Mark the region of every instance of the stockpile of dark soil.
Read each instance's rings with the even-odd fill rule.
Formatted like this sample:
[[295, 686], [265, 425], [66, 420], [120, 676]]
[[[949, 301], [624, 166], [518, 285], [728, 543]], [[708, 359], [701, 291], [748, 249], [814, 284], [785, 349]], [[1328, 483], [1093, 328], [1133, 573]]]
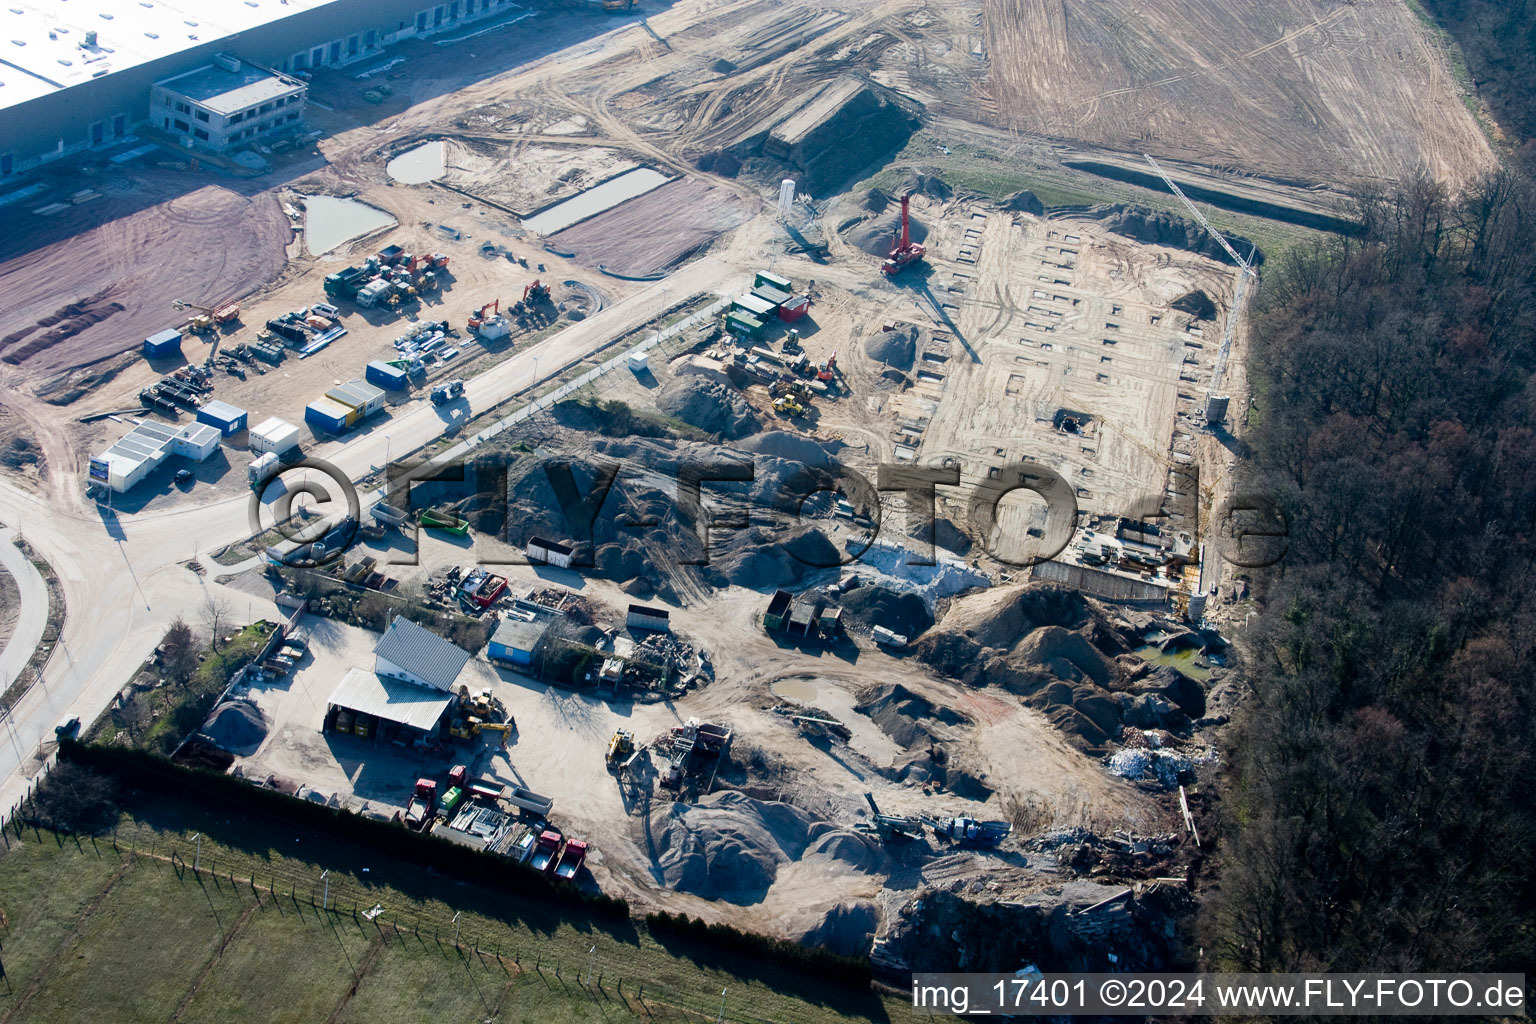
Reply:
[[880, 858], [860, 836], [814, 820], [804, 811], [783, 802], [756, 800], [741, 792], [728, 790], [705, 795], [696, 804], [659, 804], [650, 816], [649, 831], [653, 839], [652, 870], [667, 887], [710, 899], [745, 905], [759, 903], [773, 884], [781, 864], [812, 858], [853, 871], [871, 871]]
[[267, 725], [260, 709], [252, 701], [241, 699], [232, 699], [219, 704], [204, 723], [198, 735], [212, 745], [234, 754], [247, 755], [255, 752], [267, 734]]
[[914, 365], [921, 329], [915, 325], [910, 325], [872, 335], [865, 343], [866, 354], [874, 360], [901, 371], [910, 371]]
[[1081, 749], [1096, 756], [1106, 753], [1109, 744], [1119, 740], [1126, 726], [1187, 735], [1206, 707], [1202, 687], [1174, 671], [1152, 671], [1130, 652], [1136, 641], [1129, 628], [1115, 625], [1104, 608], [1073, 589], [1046, 584], [1027, 584], [995, 589], [955, 600], [941, 623], [911, 646], [914, 654], [940, 672], [971, 685], [998, 685], [1020, 695], [1026, 704], [1041, 711]]
[[[1084, 215], [1103, 221], [1111, 231], [1144, 243], [1162, 245], [1186, 250], [1225, 262], [1231, 261], [1221, 246], [1203, 227], [1165, 211], [1155, 211], [1138, 205], [1113, 204], [1093, 207]], [[1240, 252], [1247, 253], [1253, 244], [1240, 236], [1227, 235], [1229, 243]]]
[[738, 392], [719, 383], [695, 377], [675, 379], [663, 389], [657, 399], [657, 406], [664, 413], [707, 432], [728, 440], [735, 440], [758, 432], [762, 425], [756, 413]]
[[729, 178], [734, 178], [740, 173], [742, 166], [741, 158], [726, 150], [718, 150], [705, 153], [696, 158], [695, 165], [701, 171]]
[[900, 635], [915, 638], [933, 625], [933, 614], [922, 597], [914, 592], [900, 592], [883, 586], [866, 584], [843, 594], [839, 599], [848, 623], [868, 628], [883, 626]]
[[860, 172], [884, 162], [903, 148], [920, 125], [918, 117], [904, 109], [882, 90], [866, 87], [807, 135], [800, 144], [801, 157], [798, 162], [804, 172], [804, 189], [818, 193], [846, 182]]
[[11, 470], [17, 470], [27, 466], [38, 465], [42, 459], [42, 450], [31, 438], [21, 435], [15, 435], [6, 440], [0, 450], [0, 464]]
[[[511, 462], [506, 475], [504, 511], [496, 511], [510, 545], [521, 548], [535, 535], [573, 544], [575, 567], [596, 566], [598, 573], [621, 584], [643, 578], [638, 587], [668, 598], [681, 576], [713, 586], [795, 587], [810, 574], [838, 563], [842, 553], [811, 521], [801, 522], [786, 510], [781, 492], [788, 478], [807, 473], [825, 475], [832, 460], [825, 447], [776, 432], [749, 438], [740, 448], [666, 439], [593, 437], [588, 451], [578, 457], [519, 458]], [[750, 507], [751, 528], [710, 530], [711, 551], [701, 549], [698, 527], [672, 494], [682, 467], [723, 464], [751, 471], [751, 481], [707, 484], [708, 502], [725, 505], [715, 513], [726, 517]], [[466, 516], [491, 515], [487, 495], [460, 502], [459, 511]], [[611, 487], [599, 502], [602, 464], [619, 471]]]
[[1002, 202], [1001, 209], [1012, 212], [1022, 212], [1039, 216], [1044, 214], [1045, 208], [1042, 202], [1031, 191], [1021, 190], [1010, 195]]
[[822, 915], [820, 921], [798, 933], [795, 938], [804, 945], [823, 948], [842, 956], [862, 956], [868, 954], [874, 936], [881, 922], [881, 913], [878, 905], [872, 901], [860, 899], [837, 903]]
[[1195, 290], [1177, 298], [1170, 304], [1173, 309], [1188, 313], [1198, 319], [1203, 320], [1213, 320], [1218, 312], [1214, 303], [1203, 290]]
[[[881, 213], [856, 221], [843, 232], [848, 243], [868, 254], [882, 258], [887, 256], [898, 240], [901, 224], [899, 205], [891, 204]], [[917, 207], [914, 203], [909, 212], [909, 227], [911, 241], [924, 242], [928, 236], [928, 228], [918, 213]]]
[[868, 692], [855, 706], [858, 711], [866, 715], [894, 741], [909, 749], [930, 746], [935, 740], [951, 739], [953, 727], [968, 723], [968, 718], [956, 711], [936, 704], [900, 684], [887, 684]]

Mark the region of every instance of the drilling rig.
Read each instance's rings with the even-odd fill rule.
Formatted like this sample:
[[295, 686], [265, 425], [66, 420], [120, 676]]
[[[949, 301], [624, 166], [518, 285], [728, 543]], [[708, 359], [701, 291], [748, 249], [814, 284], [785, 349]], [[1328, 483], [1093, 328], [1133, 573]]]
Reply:
[[926, 246], [911, 241], [910, 234], [909, 205], [913, 192], [908, 192], [901, 197], [901, 227], [892, 249], [882, 264], [881, 269], [886, 276], [894, 276], [911, 264], [922, 260], [926, 254]]

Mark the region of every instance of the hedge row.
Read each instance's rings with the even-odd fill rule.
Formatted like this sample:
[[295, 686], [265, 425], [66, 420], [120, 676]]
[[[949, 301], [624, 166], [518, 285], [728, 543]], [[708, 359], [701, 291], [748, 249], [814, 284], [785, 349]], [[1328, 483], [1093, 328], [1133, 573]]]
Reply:
[[300, 799], [227, 775], [179, 765], [147, 751], [66, 741], [60, 744], [60, 758], [114, 777], [125, 787], [183, 798], [194, 796], [261, 814], [343, 841], [360, 844], [410, 865], [433, 869], [485, 888], [546, 903], [578, 907], [601, 918], [627, 920], [630, 906], [623, 900], [577, 888], [500, 855], [477, 850], [343, 810]]
[[695, 941], [703, 946], [756, 956], [774, 965], [840, 984], [867, 984], [872, 978], [871, 964], [867, 958], [843, 956], [821, 948], [809, 947], [796, 942], [771, 938], [757, 933], [745, 932], [724, 924], [709, 924], [687, 914], [649, 913], [644, 920], [652, 935], [669, 934]]

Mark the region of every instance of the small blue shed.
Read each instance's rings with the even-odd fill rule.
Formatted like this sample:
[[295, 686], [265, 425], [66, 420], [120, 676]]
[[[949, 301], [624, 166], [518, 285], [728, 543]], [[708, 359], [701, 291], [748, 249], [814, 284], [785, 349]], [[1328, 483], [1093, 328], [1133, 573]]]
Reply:
[[198, 409], [196, 417], [198, 422], [214, 426], [226, 437], [243, 432], [247, 427], [248, 412], [225, 402], [217, 400], [207, 403]]
[[143, 350], [147, 357], [154, 358], [179, 354], [183, 335], [177, 330], [171, 328], [144, 339]]
[[365, 378], [368, 383], [387, 390], [403, 389], [408, 386], [408, 376], [405, 370], [391, 365], [383, 361], [371, 361], [366, 365]]
[[305, 421], [312, 426], [333, 433], [343, 432], [349, 427], [354, 416], [353, 410], [329, 399], [323, 398], [306, 406]]
[[549, 627], [549, 622], [541, 618], [531, 621], [513, 617], [503, 619], [491, 637], [487, 649], [487, 656], [490, 660], [518, 666], [532, 665], [533, 654], [539, 642]]

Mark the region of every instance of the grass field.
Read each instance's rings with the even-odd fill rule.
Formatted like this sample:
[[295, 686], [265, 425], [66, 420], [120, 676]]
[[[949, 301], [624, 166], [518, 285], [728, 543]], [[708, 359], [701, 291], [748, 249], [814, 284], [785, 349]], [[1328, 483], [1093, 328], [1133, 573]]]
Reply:
[[[821, 1022], [915, 1020], [900, 999], [806, 979], [780, 968], [650, 935], [640, 923], [602, 921], [571, 910], [475, 890], [443, 876], [426, 876], [353, 847], [272, 823], [225, 819], [191, 803], [138, 808], [112, 832], [92, 839], [8, 826], [0, 853], [0, 1024], [107, 1020], [115, 1022], [433, 1022], [714, 1021], [725, 989], [725, 1021]], [[329, 868], [329, 910], [320, 875]]]

